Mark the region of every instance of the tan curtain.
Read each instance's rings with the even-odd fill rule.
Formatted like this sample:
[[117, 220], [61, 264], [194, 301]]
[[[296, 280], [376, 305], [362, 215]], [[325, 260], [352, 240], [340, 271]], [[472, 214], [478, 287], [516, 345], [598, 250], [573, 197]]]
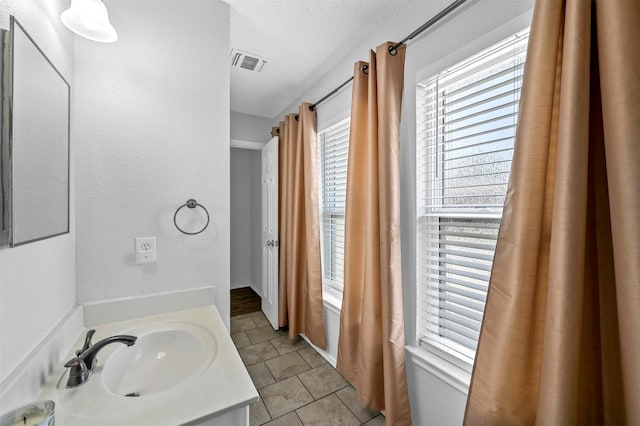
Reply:
[[299, 114], [286, 116], [279, 129], [279, 165], [280, 191], [279, 195], [280, 209], [279, 313], [280, 326], [288, 325], [290, 338], [294, 338], [303, 332], [317, 347], [326, 348], [326, 342], [323, 315], [318, 198], [316, 113], [310, 110], [308, 102], [300, 106]]
[[[341, 313], [337, 368], [357, 389], [361, 403], [368, 407], [380, 410], [385, 408], [388, 425], [406, 425], [411, 423], [405, 368], [400, 243], [400, 190], [399, 175], [400, 121], [404, 75], [405, 45], [399, 48], [396, 55], [389, 55], [387, 48], [393, 44], [387, 43], [371, 53], [370, 63], [356, 62], [352, 99], [345, 221], [345, 271], [343, 303]], [[366, 73], [362, 70], [364, 65], [368, 66]]]
[[624, 0], [537, 0], [535, 7], [522, 94], [518, 127], [511, 177], [496, 252], [465, 420], [466, 425], [640, 425], [640, 143], [640, 2]]
[[287, 233], [287, 225], [293, 222], [284, 220], [288, 217], [294, 217], [288, 209], [293, 207], [292, 198], [287, 196], [290, 187], [294, 185], [289, 180], [292, 175], [289, 171], [288, 164], [295, 164], [291, 157], [292, 151], [289, 146], [297, 139], [297, 122], [292, 113], [284, 118], [279, 124], [277, 133], [279, 137], [279, 179], [279, 239], [280, 243], [279, 252], [279, 303], [278, 307], [279, 313], [279, 326], [284, 327], [288, 325], [287, 305], [287, 291], [288, 271], [286, 267], [287, 253], [289, 246], [284, 244]]

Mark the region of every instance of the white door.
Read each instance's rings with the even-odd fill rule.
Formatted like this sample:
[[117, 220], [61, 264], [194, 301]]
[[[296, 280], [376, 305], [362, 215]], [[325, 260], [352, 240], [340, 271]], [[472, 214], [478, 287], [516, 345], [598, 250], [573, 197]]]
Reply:
[[278, 255], [279, 251], [278, 230], [278, 138], [274, 136], [261, 150], [261, 157], [262, 215], [262, 284], [263, 288], [262, 309], [274, 329], [279, 329], [278, 318]]

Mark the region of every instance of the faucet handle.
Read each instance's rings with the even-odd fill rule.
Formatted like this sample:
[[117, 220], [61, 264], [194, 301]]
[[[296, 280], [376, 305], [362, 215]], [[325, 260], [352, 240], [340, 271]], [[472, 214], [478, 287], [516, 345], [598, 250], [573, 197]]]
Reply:
[[[86, 335], [84, 344], [81, 350], [80, 349], [81, 353], [85, 351], [91, 347], [92, 343], [91, 341], [93, 336], [94, 335], [96, 330], [92, 329], [88, 331]], [[80, 355], [76, 350], [76, 355]]]
[[[64, 367], [69, 368], [78, 368], [83, 371], [86, 371], [87, 369], [86, 363], [80, 358], [78, 356], [67, 361], [64, 365]], [[77, 350], [76, 353], [78, 352]]]

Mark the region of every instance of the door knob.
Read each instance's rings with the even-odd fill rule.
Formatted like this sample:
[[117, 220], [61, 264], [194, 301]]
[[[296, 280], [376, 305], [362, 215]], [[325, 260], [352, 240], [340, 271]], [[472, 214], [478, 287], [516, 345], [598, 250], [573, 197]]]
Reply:
[[270, 241], [267, 241], [266, 245], [269, 246], [273, 246], [273, 240], [268, 240]]

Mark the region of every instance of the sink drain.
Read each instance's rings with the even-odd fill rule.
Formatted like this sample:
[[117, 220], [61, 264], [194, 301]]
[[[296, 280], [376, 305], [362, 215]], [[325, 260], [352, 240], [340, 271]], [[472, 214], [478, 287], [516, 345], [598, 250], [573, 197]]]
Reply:
[[124, 396], [129, 397], [139, 397], [140, 395], [140, 393], [138, 392], [134, 392], [127, 394]]

